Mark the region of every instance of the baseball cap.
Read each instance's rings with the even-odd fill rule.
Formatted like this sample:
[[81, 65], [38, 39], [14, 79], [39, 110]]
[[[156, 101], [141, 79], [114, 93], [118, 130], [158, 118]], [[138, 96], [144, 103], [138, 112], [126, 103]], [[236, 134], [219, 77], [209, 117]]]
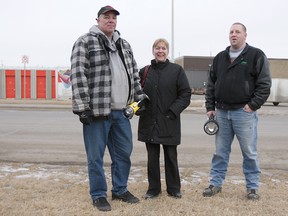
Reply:
[[103, 7], [99, 10], [98, 14], [98, 18], [101, 14], [104, 14], [109, 11], [113, 11], [117, 14], [115, 15], [120, 15], [119, 11], [118, 11], [111, 6], [108, 5]]

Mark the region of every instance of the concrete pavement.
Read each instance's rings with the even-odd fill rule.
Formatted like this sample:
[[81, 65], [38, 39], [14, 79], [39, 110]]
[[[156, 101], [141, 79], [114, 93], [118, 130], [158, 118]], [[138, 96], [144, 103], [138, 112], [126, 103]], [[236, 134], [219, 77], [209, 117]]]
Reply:
[[[0, 109], [19, 109], [23, 110], [28, 109], [57, 109], [71, 110], [71, 100], [60, 100], [52, 99], [54, 100], [36, 99], [38, 100], [30, 99], [0, 99]], [[198, 95], [196, 96], [192, 96], [192, 98], [195, 97], [195, 99], [192, 99], [190, 104], [188, 108], [185, 110], [196, 110], [203, 109], [204, 111], [204, 96], [202, 95]]]
[[[32, 109], [41, 110], [71, 110], [71, 100], [55, 100], [57, 99], [50, 100], [40, 99], [36, 100], [26, 99], [27, 100], [21, 99], [0, 99], [0, 110], [12, 109], [19, 110], [34, 110]], [[258, 110], [258, 114], [261, 115], [265, 114], [270, 115], [288, 115], [288, 103], [280, 103], [278, 106], [274, 106], [272, 102], [267, 102]], [[205, 109], [205, 95], [192, 95], [190, 105], [184, 110], [197, 113], [205, 114], [206, 110]]]

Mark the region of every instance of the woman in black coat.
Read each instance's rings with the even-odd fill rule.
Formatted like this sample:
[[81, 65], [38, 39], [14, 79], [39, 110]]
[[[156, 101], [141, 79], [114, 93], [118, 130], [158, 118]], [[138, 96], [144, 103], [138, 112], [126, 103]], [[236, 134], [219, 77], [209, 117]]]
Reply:
[[160, 165], [159, 161], [160, 153], [160, 144], [163, 144], [165, 165], [166, 189], [168, 195], [177, 198], [181, 198], [181, 187], [177, 155], [177, 147], [181, 141], [181, 128], [180, 115], [183, 110], [190, 104], [191, 90], [189, 83], [184, 70], [180, 65], [169, 62], [167, 58], [169, 51], [169, 43], [164, 39], [157, 39], [152, 46], [152, 51], [155, 58], [152, 60], [147, 73], [144, 72], [145, 68], [140, 69], [140, 76], [144, 84], [143, 90], [150, 100], [145, 101], [145, 110], [140, 115], [138, 127], [138, 140], [146, 143], [146, 147], [148, 155], [148, 179], [149, 185], [148, 190], [144, 198], [149, 199], [156, 197], [161, 193], [161, 188]]

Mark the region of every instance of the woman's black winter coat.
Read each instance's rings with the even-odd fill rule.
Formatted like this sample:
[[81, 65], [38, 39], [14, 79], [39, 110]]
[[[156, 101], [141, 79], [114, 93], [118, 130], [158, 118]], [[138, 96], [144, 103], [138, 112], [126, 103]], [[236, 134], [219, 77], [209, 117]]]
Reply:
[[[145, 82], [143, 90], [148, 96], [150, 100], [145, 100], [145, 111], [140, 115], [138, 127], [138, 141], [146, 142], [169, 145], [178, 145], [181, 141], [181, 130], [180, 113], [190, 104], [191, 90], [187, 77], [184, 70], [180, 65], [169, 62], [169, 61], [158, 63], [153, 59], [145, 80]], [[143, 67], [139, 73], [141, 78], [143, 77], [144, 69]]]

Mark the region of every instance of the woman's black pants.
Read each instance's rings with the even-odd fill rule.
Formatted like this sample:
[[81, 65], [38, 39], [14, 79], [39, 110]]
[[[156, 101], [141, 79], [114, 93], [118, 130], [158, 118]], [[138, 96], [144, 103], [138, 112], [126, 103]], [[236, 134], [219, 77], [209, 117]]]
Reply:
[[[163, 145], [164, 155], [165, 170], [166, 190], [169, 193], [176, 193], [180, 192], [181, 185], [179, 171], [178, 167], [177, 150], [177, 145]], [[149, 185], [147, 193], [155, 195], [161, 192], [161, 188], [160, 153], [160, 144], [146, 143], [146, 147], [148, 155], [147, 169], [148, 173], [148, 179]]]

